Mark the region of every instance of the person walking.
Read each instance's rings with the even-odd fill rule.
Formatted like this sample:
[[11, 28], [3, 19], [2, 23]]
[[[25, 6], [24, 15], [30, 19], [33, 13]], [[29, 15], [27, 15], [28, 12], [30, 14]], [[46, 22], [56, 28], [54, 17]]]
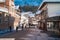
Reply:
[[18, 32], [18, 27], [16, 27], [16, 32]]
[[12, 27], [10, 25], [9, 27], [10, 33], [12, 31]]
[[24, 23], [23, 25], [22, 23], [22, 31], [23, 29]]

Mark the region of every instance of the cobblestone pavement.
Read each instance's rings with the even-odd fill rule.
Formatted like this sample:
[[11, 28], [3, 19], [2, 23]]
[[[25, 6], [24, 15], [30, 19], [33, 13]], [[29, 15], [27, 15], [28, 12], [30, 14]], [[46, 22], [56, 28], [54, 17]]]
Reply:
[[36, 28], [30, 28], [28, 29], [20, 30], [17, 32], [15, 32], [15, 31], [8, 34], [6, 34], [2, 36], [0, 36], [0, 40], [4, 40], [2, 39], [6, 40], [4, 39], [9, 40], [60, 40], [60, 38], [56, 37], [50, 36], [45, 32]]

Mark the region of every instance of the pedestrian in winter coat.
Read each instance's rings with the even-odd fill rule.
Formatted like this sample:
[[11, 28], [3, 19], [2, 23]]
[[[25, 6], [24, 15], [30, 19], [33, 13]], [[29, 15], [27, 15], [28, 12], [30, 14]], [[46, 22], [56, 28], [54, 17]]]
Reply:
[[24, 23], [23, 25], [22, 23], [22, 31], [23, 29]]
[[16, 32], [18, 32], [18, 27], [16, 27]]
[[10, 33], [12, 31], [12, 27], [10, 25], [9, 27]]

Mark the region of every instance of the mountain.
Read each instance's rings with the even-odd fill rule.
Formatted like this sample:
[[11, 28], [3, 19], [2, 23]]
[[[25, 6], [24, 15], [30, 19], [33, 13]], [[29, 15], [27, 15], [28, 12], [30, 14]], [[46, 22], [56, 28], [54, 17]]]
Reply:
[[39, 6], [40, 4], [43, 0], [14, 0], [15, 4], [15, 5], [26, 6]]
[[38, 8], [38, 6], [25, 6], [21, 7], [22, 6], [19, 7], [21, 11], [25, 11], [26, 12], [31, 11], [32, 12], [36, 12]]

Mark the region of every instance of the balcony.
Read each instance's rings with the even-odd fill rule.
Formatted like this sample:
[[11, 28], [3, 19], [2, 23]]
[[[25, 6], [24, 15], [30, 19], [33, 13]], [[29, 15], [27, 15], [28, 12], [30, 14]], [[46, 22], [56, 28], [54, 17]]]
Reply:
[[0, 0], [0, 3], [2, 3], [6, 1], [7, 0]]

